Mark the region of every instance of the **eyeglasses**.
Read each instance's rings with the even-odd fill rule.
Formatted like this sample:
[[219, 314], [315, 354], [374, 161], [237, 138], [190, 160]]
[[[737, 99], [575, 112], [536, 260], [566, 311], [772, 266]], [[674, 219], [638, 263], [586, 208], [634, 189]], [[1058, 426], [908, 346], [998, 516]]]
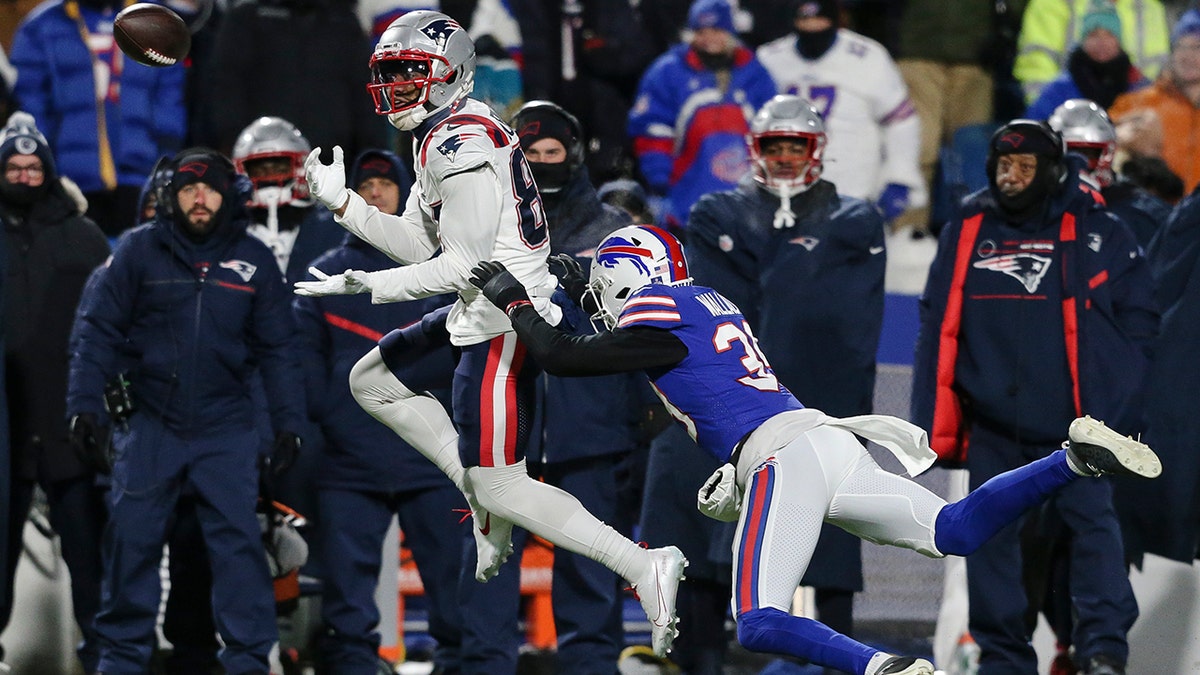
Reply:
[[11, 180], [17, 178], [24, 172], [31, 178], [39, 178], [44, 176], [44, 168], [41, 166], [24, 166], [6, 165], [4, 171], [5, 177]]

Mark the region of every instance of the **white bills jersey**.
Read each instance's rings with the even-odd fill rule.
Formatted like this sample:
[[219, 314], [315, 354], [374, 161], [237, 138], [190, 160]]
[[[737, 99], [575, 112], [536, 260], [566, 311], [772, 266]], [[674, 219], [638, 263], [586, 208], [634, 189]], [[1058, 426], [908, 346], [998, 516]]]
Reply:
[[342, 225], [405, 266], [369, 273], [373, 303], [398, 302], [454, 291], [459, 297], [446, 322], [454, 345], [476, 344], [512, 330], [509, 319], [469, 283], [470, 271], [479, 261], [492, 260], [502, 263], [525, 286], [537, 311], [552, 324], [558, 324], [562, 312], [548, 300], [558, 283], [545, 265], [550, 249], [547, 223], [540, 197], [516, 135], [485, 103], [465, 98], [422, 123], [414, 132], [413, 150], [416, 181], [401, 216], [382, 214], [352, 191], [344, 214], [337, 219]]
[[910, 203], [915, 206], [923, 204], [926, 195], [919, 168], [920, 128], [918, 118], [899, 70], [885, 48], [877, 42], [852, 31], [841, 29], [829, 50], [817, 60], [803, 60], [796, 47], [797, 36], [793, 33], [762, 45], [756, 56], [773, 78], [780, 93], [794, 94], [809, 100], [822, 115], [828, 139], [824, 154], [824, 178], [835, 184], [839, 194], [873, 201], [889, 182], [910, 187]]

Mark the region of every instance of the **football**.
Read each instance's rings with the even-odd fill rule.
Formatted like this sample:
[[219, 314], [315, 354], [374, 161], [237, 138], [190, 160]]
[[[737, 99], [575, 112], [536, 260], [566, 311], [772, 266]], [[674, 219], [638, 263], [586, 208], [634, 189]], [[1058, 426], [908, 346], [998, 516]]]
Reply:
[[136, 3], [120, 11], [115, 18], [113, 29], [115, 41], [124, 54], [142, 64], [158, 67], [171, 66], [183, 60], [188, 53], [191, 43], [191, 35], [188, 27], [179, 15], [165, 6], [149, 3]]

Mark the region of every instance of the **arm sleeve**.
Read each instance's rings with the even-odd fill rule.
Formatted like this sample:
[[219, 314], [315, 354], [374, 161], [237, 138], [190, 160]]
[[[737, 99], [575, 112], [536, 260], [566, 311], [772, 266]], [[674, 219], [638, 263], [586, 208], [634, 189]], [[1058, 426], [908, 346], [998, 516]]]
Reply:
[[[688, 222], [689, 237], [687, 255], [690, 271], [697, 284], [717, 289], [743, 311], [752, 325], [757, 325], [758, 292], [757, 261], [750, 246], [740, 235], [739, 219], [752, 219], [754, 215], [738, 214], [731, 216], [732, 202], [727, 199], [728, 192], [705, 195], [691, 210]], [[720, 249], [721, 236], [728, 237], [733, 244], [728, 252]]]
[[669, 99], [668, 92], [671, 88], [669, 83], [663, 82], [669, 69], [664, 61], [660, 60], [651, 66], [641, 81], [635, 102], [629, 113], [627, 135], [633, 140], [633, 149], [641, 171], [651, 189], [658, 193], [665, 193], [668, 187], [673, 162], [674, 146], [674, 126], [677, 112]]
[[617, 329], [587, 336], [578, 336], [565, 333], [546, 322], [530, 304], [515, 309], [509, 316], [517, 333], [537, 362], [548, 373], [558, 376], [587, 376], [620, 373], [674, 365], [683, 360], [688, 354], [687, 346], [669, 331], [656, 328]]
[[82, 413], [91, 413], [104, 417], [103, 393], [105, 385], [116, 373], [118, 350], [130, 328], [137, 294], [138, 281], [131, 262], [137, 255], [127, 255], [127, 248], [118, 250], [108, 266], [96, 272], [84, 289], [73, 329], [72, 351], [70, 355], [67, 402], [67, 417]]
[[300, 362], [290, 300], [292, 296], [284, 285], [282, 276], [267, 273], [258, 287], [250, 329], [249, 342], [261, 369], [273, 430], [277, 433], [286, 431], [301, 434], [308, 428], [302, 366]]
[[498, 178], [488, 164], [444, 178], [441, 187], [445, 196], [439, 220], [442, 251], [441, 255], [417, 264], [369, 273], [373, 302], [377, 304], [410, 300], [472, 288], [469, 281], [471, 268], [481, 260], [490, 259], [498, 232], [501, 203]]
[[[292, 312], [297, 331], [297, 342], [298, 356], [303, 368], [308, 417], [319, 423], [324, 415], [323, 404], [331, 388], [329, 384], [330, 342], [328, 327], [317, 298], [298, 296], [292, 299]], [[305, 279], [312, 279], [312, 275], [307, 275]]]
[[879, 71], [880, 82], [879, 91], [886, 92], [876, 103], [875, 115], [881, 127], [885, 155], [882, 173], [884, 182], [908, 186], [914, 194], [910, 195], [910, 204], [917, 206], [924, 205], [926, 188], [919, 168], [921, 123], [902, 76], [893, 60], [884, 53]]
[[335, 220], [344, 228], [370, 244], [395, 261], [404, 264], [412, 264], [428, 260], [437, 249], [437, 243], [430, 235], [431, 223], [427, 223], [420, 205], [420, 199], [417, 189], [411, 189], [404, 211], [399, 215], [384, 214], [369, 204], [353, 190], [348, 190], [349, 200], [342, 216], [335, 216]]

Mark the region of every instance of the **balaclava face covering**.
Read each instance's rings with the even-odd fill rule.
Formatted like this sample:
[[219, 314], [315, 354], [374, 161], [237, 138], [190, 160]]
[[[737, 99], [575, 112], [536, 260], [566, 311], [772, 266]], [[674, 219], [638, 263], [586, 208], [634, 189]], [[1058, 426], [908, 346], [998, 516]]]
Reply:
[[35, 156], [41, 160], [44, 173], [42, 183], [37, 186], [9, 182], [0, 171], [0, 196], [12, 208], [23, 211], [46, 195], [51, 185], [59, 179], [53, 157], [45, 138], [38, 130], [33, 117], [27, 113], [17, 112], [12, 115], [0, 134], [0, 169], [15, 155]]
[[[1006, 219], [1012, 223], [1022, 223], [1035, 217], [1044, 209], [1048, 201], [1058, 190], [1066, 173], [1061, 138], [1047, 126], [1030, 120], [1016, 120], [1001, 128], [993, 137], [987, 162], [989, 189]], [[1009, 154], [1034, 154], [1037, 158], [1037, 166], [1034, 177], [1025, 189], [1014, 195], [1006, 195], [999, 189], [996, 179], [996, 170], [1000, 156]]]
[[827, 29], [812, 32], [796, 30], [797, 38], [797, 49], [803, 59], [814, 60], [821, 58], [832, 46], [836, 39], [838, 30], [840, 26], [840, 10], [837, 0], [802, 0], [796, 4], [796, 9], [793, 15], [796, 19], [815, 17], [826, 17], [832, 21], [832, 25]]
[[553, 138], [562, 143], [567, 155], [565, 161], [553, 163], [529, 161], [529, 166], [539, 190], [544, 195], [552, 195], [561, 191], [569, 181], [577, 165], [578, 146], [583, 140], [575, 137], [574, 125], [565, 117], [549, 106], [539, 106], [518, 112], [514, 121], [522, 149], [527, 152], [534, 143], [545, 138]]

